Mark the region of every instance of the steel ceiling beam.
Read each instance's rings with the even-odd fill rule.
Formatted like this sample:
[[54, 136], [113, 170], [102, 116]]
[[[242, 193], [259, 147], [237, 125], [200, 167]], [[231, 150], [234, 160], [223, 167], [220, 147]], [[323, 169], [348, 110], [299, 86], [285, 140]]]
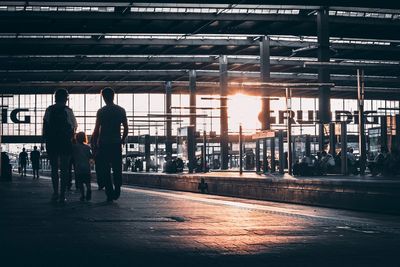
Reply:
[[[86, 56], [82, 55], [0, 55], [0, 62], [5, 62], [2, 64], [17, 63], [29, 64], [34, 63], [46, 64], [51, 63], [134, 63], [214, 63], [218, 63], [219, 55], [198, 55], [194, 56], [190, 55], [90, 55]], [[345, 62], [350, 59], [340, 58], [335, 58], [335, 61], [339, 61], [339, 63], [335, 62], [325, 63], [329, 65], [336, 66], [355, 66], [378, 68], [395, 68], [400, 66], [400, 61], [390, 61], [386, 60], [382, 62], [371, 60], [367, 61], [370, 63], [362, 63], [366, 60], [358, 60], [361, 62], [355, 62], [355, 60], [351, 60], [351, 62]], [[316, 68], [320, 66], [320, 63], [313, 61], [313, 58], [296, 57], [286, 57], [272, 56], [270, 60], [271, 65], [298, 66], [308, 68]], [[228, 55], [229, 63], [236, 64], [253, 64], [258, 65], [260, 62], [259, 56], [240, 56]]]
[[[162, 76], [175, 77], [188, 76], [188, 70], [181, 69], [179, 70], [96, 70], [58, 70], [54, 69], [50, 70], [38, 70], [0, 70], [0, 77], [6, 77], [36, 75], [44, 76], [65, 75], [105, 76], [116, 76], [135, 77], [139, 76], [143, 77], [145, 76], [152, 77], [156, 76], [158, 77]], [[275, 72], [271, 72], [271, 79], [284, 79], [307, 80], [318, 80], [317, 74], [311, 73], [295, 73]], [[232, 78], [254, 79], [259, 78], [259, 72], [249, 71], [228, 71], [228, 76]], [[387, 82], [399, 83], [399, 77], [393, 76], [377, 76], [367, 75], [364, 81]], [[356, 81], [357, 75], [331, 74], [331, 81]], [[196, 70], [197, 76], [216, 77], [220, 75], [218, 70], [203, 70]]]
[[[126, 47], [143, 45], [166, 46], [174, 46], [177, 48], [185, 48], [185, 46], [258, 46], [258, 42], [254, 40], [256, 37], [249, 37], [246, 39], [219, 39], [213, 38], [191, 39], [181, 39], [145, 38], [141, 39], [137, 38], [107, 38], [98, 40], [93, 38], [26, 38], [28, 37], [19, 38], [0, 38], [0, 46], [12, 46], [19, 45], [28, 47], [33, 46], [45, 45], [48, 46], [62, 46], [66, 45], [71, 47], [76, 46], [114, 46], [121, 45]], [[363, 50], [400, 52], [400, 46], [392, 45], [360, 44], [355, 43], [357, 41], [364, 41], [360, 39], [361, 40], [353, 40], [354, 43], [336, 43], [333, 39], [331, 42], [330, 47], [335, 50]], [[270, 47], [306, 48], [312, 48], [316, 46], [317, 42], [308, 41], [276, 40], [270, 39]], [[79, 35], [79, 33], [69, 33], [72, 35]], [[400, 42], [400, 40], [390, 40], [393, 42]], [[60, 37], [64, 34], [60, 33]]]
[[[104, 7], [125, 7], [129, 6], [142, 7], [180, 7], [229, 8], [233, 7], [229, 4], [236, 4], [236, 8], [253, 8], [288, 9], [315, 10], [321, 8], [322, 6], [326, 6], [326, 1], [304, 1], [297, 1], [289, 0], [285, 1], [286, 4], [282, 5], [282, 1], [269, 1], [266, 5], [266, 1], [256, 0], [248, 0], [242, 4], [237, 4], [238, 1], [204, 0], [200, 1], [188, 0], [184, 1], [180, 0], [154, 0], [149, 3], [144, 2], [134, 3], [129, 0], [119, 0], [114, 2], [109, 0], [84, 1], [65, 1], [43, 0], [33, 0], [28, 2], [24, 1], [2, 1], [2, 4], [9, 6], [23, 6], [27, 5], [32, 6], [78, 6], [82, 7], [87, 6]], [[392, 8], [397, 6], [385, 1], [378, 2], [374, 1], [365, 1], [361, 2], [357, 1], [350, 1], [340, 0], [335, 2], [336, 6], [331, 6], [330, 9], [335, 10], [371, 12], [393, 12]]]

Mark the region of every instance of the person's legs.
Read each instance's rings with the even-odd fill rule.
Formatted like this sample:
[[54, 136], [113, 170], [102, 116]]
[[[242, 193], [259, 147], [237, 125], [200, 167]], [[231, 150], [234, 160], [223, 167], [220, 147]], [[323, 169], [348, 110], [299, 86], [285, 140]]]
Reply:
[[119, 198], [120, 194], [120, 188], [122, 184], [122, 150], [121, 145], [117, 144], [118, 145], [113, 145], [111, 154], [112, 158], [111, 159], [111, 163], [113, 171], [113, 176], [114, 184], [115, 188], [114, 197], [115, 200]]
[[26, 169], [27, 165], [25, 162], [23, 165], [23, 174], [26, 178]]
[[59, 192], [58, 194], [59, 187], [59, 183], [58, 164], [59, 157], [57, 153], [52, 153], [48, 155], [50, 156], [49, 157], [51, 169], [51, 176], [53, 189], [53, 193], [52, 200], [55, 201], [58, 199]]
[[91, 176], [89, 173], [85, 178], [85, 182], [84, 180], [86, 187], [86, 199], [87, 201], [91, 200]]
[[79, 191], [81, 195], [80, 200], [84, 202], [85, 194], [83, 183], [83, 178], [82, 174], [79, 174], [75, 173], [75, 182], [76, 186]]
[[105, 187], [104, 182], [104, 177], [102, 177], [102, 176], [104, 172], [101, 167], [102, 167], [102, 163], [98, 156], [98, 154], [95, 159], [95, 163], [96, 179], [98, 185], [98, 189], [101, 190]]
[[61, 155], [60, 156], [60, 177], [61, 181], [60, 194], [60, 202], [64, 202], [65, 200], [65, 194], [67, 187], [68, 180], [68, 176], [70, 161], [71, 156], [68, 154], [63, 154]]
[[107, 199], [107, 201], [112, 201], [113, 199], [114, 190], [113, 185], [111, 179], [111, 171], [110, 160], [112, 156], [110, 153], [108, 146], [104, 146], [99, 148], [98, 163], [100, 168], [99, 169], [101, 174], [100, 177], [102, 178], [105, 188]]

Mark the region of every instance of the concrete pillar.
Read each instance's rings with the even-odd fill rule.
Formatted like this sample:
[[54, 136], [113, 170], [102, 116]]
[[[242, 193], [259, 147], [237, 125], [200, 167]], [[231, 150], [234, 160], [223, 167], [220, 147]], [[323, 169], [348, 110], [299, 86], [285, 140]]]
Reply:
[[330, 146], [329, 153], [334, 156], [336, 151], [335, 150], [336, 144], [335, 127], [335, 123], [330, 123], [329, 126], [329, 142]]
[[196, 130], [196, 110], [197, 112], [196, 105], [196, 71], [194, 70], [190, 70], [189, 73], [189, 103], [190, 109], [189, 107], [190, 113], [190, 126], [188, 130], [188, 146], [191, 148], [188, 148], [189, 156], [189, 173], [192, 173], [193, 171], [196, 159], [195, 157], [196, 145], [196, 136], [195, 138]]
[[278, 136], [279, 156], [279, 172], [280, 174], [284, 174], [285, 163], [284, 146], [284, 139], [283, 130], [279, 130], [278, 132]]
[[385, 151], [388, 152], [388, 143], [387, 126], [387, 118], [386, 116], [382, 116], [380, 117], [381, 139], [381, 151]]
[[275, 137], [274, 137], [270, 139], [270, 148], [271, 160], [270, 158], [271, 163], [271, 165], [270, 163], [271, 168], [270, 172], [273, 173], [276, 171], [275, 156]]
[[267, 139], [262, 139], [263, 143], [263, 172], [266, 173], [267, 173], [268, 168], [267, 151]]
[[[270, 39], [266, 36], [262, 36], [260, 40], [260, 78], [261, 82], [269, 82], [270, 80]], [[262, 119], [262, 130], [270, 129], [271, 124], [270, 121], [270, 99], [266, 98], [269, 94], [267, 88], [262, 88], [261, 91], [262, 100], [261, 99], [262, 105], [261, 115]]]
[[239, 128], [239, 171], [241, 175], [243, 172], [243, 142], [242, 129], [242, 125], [240, 125]]
[[220, 140], [221, 162], [221, 169], [224, 170], [228, 169], [229, 154], [228, 141], [228, 117], [227, 106], [228, 84], [228, 71], [227, 73], [228, 64], [227, 55], [222, 55], [219, 62], [220, 66], [220, 97], [221, 95], [220, 104]]
[[172, 112], [171, 106], [172, 102], [172, 83], [169, 81], [165, 83], [165, 94], [166, 98], [165, 101], [165, 105], [166, 121], [166, 136], [165, 143], [166, 155], [171, 157], [172, 153], [172, 116], [170, 115]]
[[203, 132], [203, 139], [202, 156], [203, 172], [207, 172], [207, 141], [207, 134], [205, 129]]
[[260, 140], [258, 140], [260, 139], [256, 140], [255, 156], [256, 166], [256, 172], [259, 173], [261, 169], [260, 162]]
[[395, 131], [395, 139], [394, 146], [391, 147], [394, 147], [397, 149], [400, 149], [400, 115], [398, 114], [396, 114], [395, 117], [395, 122], [396, 126]]
[[347, 159], [347, 126], [346, 122], [341, 122], [341, 172], [343, 175], [347, 175], [348, 174]]
[[144, 135], [144, 140], [145, 156], [146, 168], [146, 172], [149, 172], [150, 168], [149, 169], [150, 165], [150, 135]]
[[195, 130], [194, 126], [188, 126], [187, 130], [187, 134], [188, 158], [189, 162], [188, 165], [189, 173], [193, 173], [195, 165], [196, 160], [195, 155], [196, 145], [195, 134]]
[[[329, 37], [329, 12], [328, 8], [324, 8], [317, 11], [317, 26], [318, 48], [318, 62], [329, 62], [330, 58]], [[325, 123], [329, 123], [331, 119], [330, 106], [330, 87], [322, 86], [319, 89], [319, 110], [319, 119], [321, 124]], [[326, 83], [330, 82], [330, 74], [328, 68], [320, 68], [318, 71], [318, 82], [322, 83]], [[320, 125], [319, 130], [319, 139], [320, 151], [322, 151], [325, 141], [325, 137], [323, 131], [323, 125]]]
[[318, 123], [318, 130], [319, 134], [318, 137], [319, 151], [323, 151], [324, 150], [325, 140], [324, 124], [322, 123]]
[[193, 125], [194, 127], [194, 132], [195, 132], [197, 128], [196, 121], [196, 110], [197, 112], [196, 105], [196, 71], [194, 70], [190, 70], [189, 73], [189, 80], [190, 100], [190, 115], [191, 113], [190, 120], [190, 125]]
[[311, 139], [310, 135], [307, 134], [305, 137], [305, 155], [306, 157], [310, 157], [311, 155]]
[[287, 134], [288, 154], [288, 161], [287, 159], [288, 166], [286, 166], [288, 169], [288, 174], [291, 175], [292, 175], [293, 158], [292, 147], [292, 127], [291, 118], [292, 120], [291, 111], [291, 90], [288, 88], [286, 88], [286, 100], [287, 118]]
[[366, 149], [365, 128], [364, 103], [364, 71], [362, 70], [357, 70], [357, 74], [358, 94], [358, 114], [359, 122], [358, 126], [359, 140], [359, 150], [360, 156], [359, 160], [360, 166], [360, 175], [364, 175], [365, 174], [366, 164]]
[[[270, 81], [270, 39], [266, 36], [262, 36], [260, 40], [260, 82], [266, 82]], [[262, 87], [260, 95], [264, 98], [261, 99], [262, 108], [261, 113], [261, 130], [269, 130], [271, 126], [270, 119], [270, 115], [271, 111], [270, 106], [270, 99], [267, 98], [268, 94], [268, 89]], [[267, 169], [268, 164], [267, 155], [267, 141], [265, 138], [263, 141], [263, 170], [266, 174], [268, 167]]]

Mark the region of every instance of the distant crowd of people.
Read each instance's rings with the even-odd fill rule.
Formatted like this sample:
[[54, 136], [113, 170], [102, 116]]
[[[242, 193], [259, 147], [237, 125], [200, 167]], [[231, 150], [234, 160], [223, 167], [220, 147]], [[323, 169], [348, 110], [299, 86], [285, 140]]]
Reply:
[[[332, 155], [325, 151], [318, 152], [316, 156], [311, 155], [309, 156], [305, 156], [293, 165], [293, 175], [306, 176], [332, 174], [341, 174], [342, 156], [340, 151], [336, 155]], [[370, 171], [371, 175], [375, 176], [380, 174], [386, 176], [392, 176], [400, 174], [400, 169], [397, 167], [400, 166], [400, 154], [397, 150], [393, 150], [390, 154], [386, 150], [382, 150], [372, 159], [367, 162], [367, 167]], [[354, 154], [353, 148], [349, 148], [346, 154], [347, 171], [349, 174], [358, 175], [360, 172], [360, 165], [359, 161]]]

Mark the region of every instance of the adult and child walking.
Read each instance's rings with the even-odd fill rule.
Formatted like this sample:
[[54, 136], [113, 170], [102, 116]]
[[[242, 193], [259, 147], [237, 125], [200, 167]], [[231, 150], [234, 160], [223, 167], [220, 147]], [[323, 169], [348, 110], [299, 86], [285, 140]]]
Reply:
[[[90, 165], [94, 159], [96, 166], [96, 174], [98, 182], [100, 188], [104, 186], [108, 203], [118, 199], [120, 195], [122, 182], [122, 146], [125, 142], [128, 132], [128, 127], [126, 113], [124, 109], [114, 103], [114, 91], [110, 88], [104, 88], [101, 93], [106, 105], [98, 110], [96, 117], [96, 122], [94, 131], [91, 140], [91, 147], [87, 145], [87, 138], [84, 132], [75, 133], [78, 127], [77, 122], [72, 109], [67, 106], [69, 94], [65, 89], [60, 89], [55, 92], [55, 104], [48, 107], [45, 112], [43, 126], [43, 136], [51, 167], [51, 174], [53, 189], [52, 201], [58, 201], [63, 204], [66, 200], [65, 195], [68, 185], [69, 169], [69, 164], [73, 159], [76, 183], [81, 194], [80, 201], [91, 200], [91, 189], [90, 185], [91, 171]], [[123, 132], [121, 136], [121, 124], [123, 127]], [[113, 180], [111, 176], [111, 168], [113, 171]]]

